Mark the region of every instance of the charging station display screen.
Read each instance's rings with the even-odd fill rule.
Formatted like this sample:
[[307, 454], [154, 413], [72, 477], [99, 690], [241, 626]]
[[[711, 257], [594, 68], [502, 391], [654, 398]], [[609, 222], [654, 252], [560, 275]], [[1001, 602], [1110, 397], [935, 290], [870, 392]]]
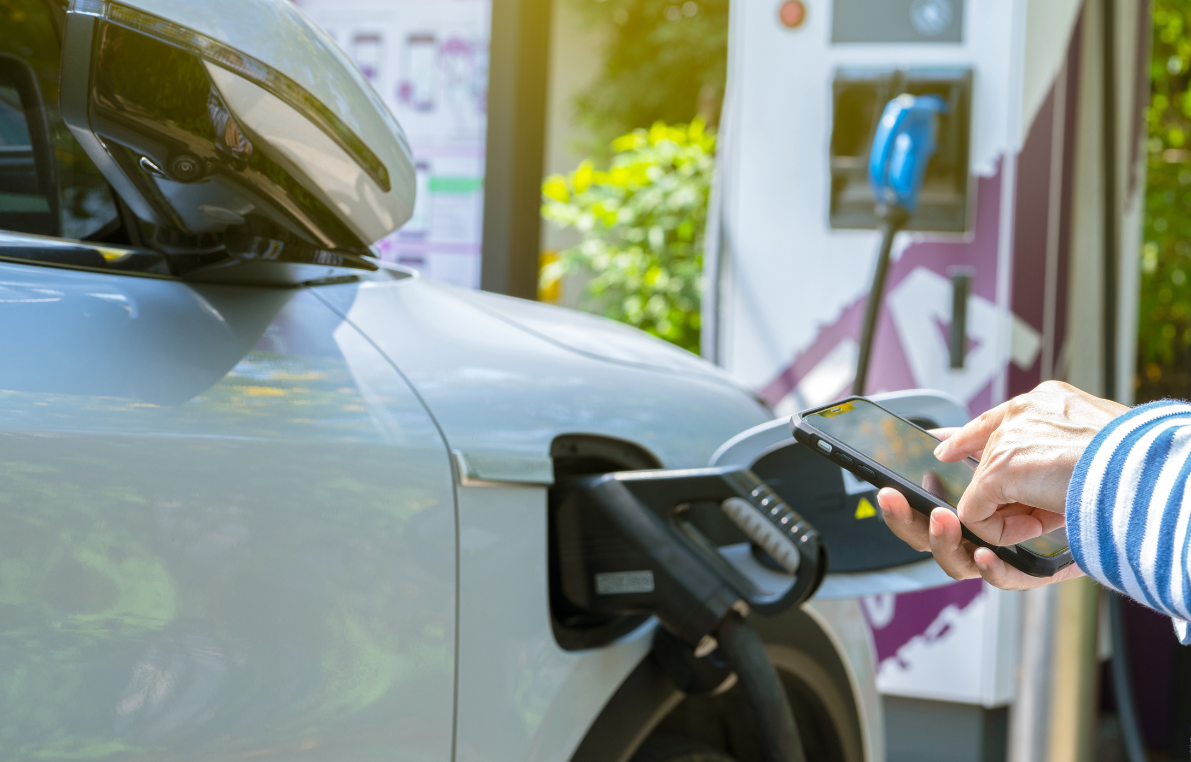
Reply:
[[[933, 452], [939, 440], [906, 421], [867, 401], [854, 400], [805, 416], [813, 426], [906, 480], [917, 485], [955, 508], [973, 476], [974, 468], [970, 460], [946, 463], [935, 458]], [[1067, 550], [1066, 531], [1059, 529], [1042, 536], [1017, 544], [1036, 555], [1052, 558]]]

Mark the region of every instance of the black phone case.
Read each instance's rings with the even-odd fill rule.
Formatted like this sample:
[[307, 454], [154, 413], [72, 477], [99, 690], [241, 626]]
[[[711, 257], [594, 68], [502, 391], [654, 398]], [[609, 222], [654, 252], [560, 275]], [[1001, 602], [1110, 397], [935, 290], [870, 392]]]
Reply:
[[[821, 456], [846, 469], [861, 479], [879, 488], [889, 487], [896, 489], [904, 495], [912, 508], [927, 516], [938, 506], [953, 510], [945, 501], [903, 478], [805, 421], [804, 416], [832, 408], [849, 401], [861, 399], [904, 421], [906, 420], [866, 398], [854, 396], [799, 413], [791, 417], [791, 431], [796, 440]], [[996, 546], [981, 539], [961, 524], [962, 536], [974, 544], [991, 549], [1005, 562], [1029, 575], [1037, 577], [1049, 577], [1073, 563], [1070, 549], [1053, 557], [1043, 557], [1016, 546]], [[829, 455], [817, 445], [820, 440], [831, 444], [832, 451]], [[865, 473], [859, 469], [866, 466], [872, 473]], [[920, 430], [926, 431], [911, 422], [906, 421]], [[847, 457], [847, 461], [840, 459], [841, 454]]]

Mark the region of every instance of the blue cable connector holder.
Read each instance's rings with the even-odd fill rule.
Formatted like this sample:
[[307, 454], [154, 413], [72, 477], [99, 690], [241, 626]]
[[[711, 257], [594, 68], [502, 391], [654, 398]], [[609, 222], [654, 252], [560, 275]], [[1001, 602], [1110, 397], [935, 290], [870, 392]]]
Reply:
[[936, 151], [937, 116], [948, 111], [946, 103], [937, 95], [914, 96], [903, 94], [890, 101], [886, 106], [874, 135], [869, 163], [869, 178], [878, 204], [888, 207], [899, 207], [911, 214], [917, 209], [918, 197], [929, 160]]

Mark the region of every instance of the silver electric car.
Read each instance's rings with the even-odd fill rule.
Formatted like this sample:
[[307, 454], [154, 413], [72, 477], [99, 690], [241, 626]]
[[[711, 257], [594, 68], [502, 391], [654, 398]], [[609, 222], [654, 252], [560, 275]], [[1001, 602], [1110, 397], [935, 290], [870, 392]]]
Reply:
[[[650, 654], [657, 622], [649, 616], [590, 616], [566, 603], [558, 588], [552, 516], [570, 477], [622, 470], [747, 465], [811, 515], [815, 499], [832, 570], [818, 599], [770, 619], [752, 616], [791, 700], [809, 760], [848, 762], [884, 760], [870, 637], [856, 602], [857, 579], [880, 568], [926, 569], [900, 545], [853, 532], [838, 469], [822, 468], [823, 484], [786, 479], [800, 456], [782, 421], [710, 364], [623, 326], [542, 305], [450, 288], [378, 262], [368, 247], [410, 218], [414, 169], [401, 129], [343, 54], [286, 0], [3, 0], [0, 4], [0, 758], [7, 760], [398, 760], [475, 762], [759, 759], [748, 716], [731, 681], [697, 697], [679, 692]], [[943, 424], [960, 414], [942, 398], [914, 394], [889, 403]]]

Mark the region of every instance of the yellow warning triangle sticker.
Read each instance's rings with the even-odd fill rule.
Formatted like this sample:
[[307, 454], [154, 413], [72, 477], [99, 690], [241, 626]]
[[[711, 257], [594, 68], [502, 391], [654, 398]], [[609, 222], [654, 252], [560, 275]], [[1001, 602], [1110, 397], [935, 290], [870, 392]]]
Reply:
[[866, 497], [861, 497], [854, 515], [856, 519], [863, 519], [872, 517], [876, 515], [876, 511], [872, 503]]

